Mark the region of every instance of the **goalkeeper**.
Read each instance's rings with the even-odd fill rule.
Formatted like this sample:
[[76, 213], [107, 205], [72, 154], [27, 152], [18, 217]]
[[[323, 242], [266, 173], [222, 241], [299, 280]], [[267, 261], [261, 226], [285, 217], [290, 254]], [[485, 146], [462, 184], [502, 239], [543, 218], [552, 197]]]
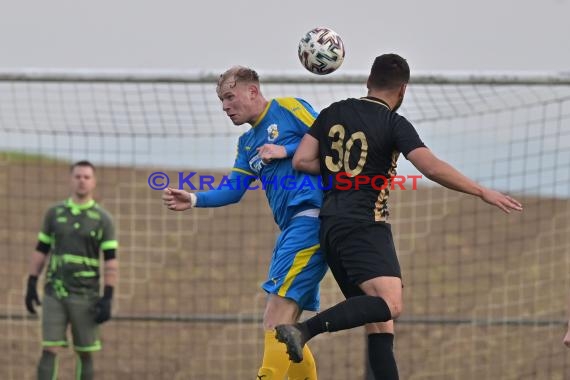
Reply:
[[[111, 302], [118, 275], [118, 263], [116, 257], [117, 242], [114, 235], [114, 226], [110, 215], [93, 200], [92, 196], [96, 183], [94, 166], [89, 161], [80, 161], [71, 166], [71, 184], [72, 194], [70, 198], [49, 208], [45, 216], [43, 226], [39, 234], [37, 247], [31, 259], [25, 303], [29, 313], [36, 314], [35, 306], [40, 304], [37, 288], [37, 280], [49, 256], [49, 260], [43, 302], [42, 325], [42, 355], [37, 368], [39, 380], [47, 380], [56, 379], [58, 370], [57, 355], [63, 347], [67, 346], [66, 329], [71, 324], [74, 348], [77, 354], [76, 374], [75, 378], [79, 380], [93, 380], [93, 366], [92, 353], [101, 349], [97, 325], [111, 319]], [[104, 296], [99, 298], [99, 285], [100, 249], [104, 256]]]
[[[274, 329], [277, 324], [297, 322], [303, 310], [317, 311], [319, 306], [319, 283], [326, 272], [327, 266], [319, 245], [319, 211], [322, 201], [322, 192], [318, 190], [319, 183], [316, 176], [302, 174], [292, 169], [292, 157], [299, 143], [315, 119], [316, 113], [307, 102], [294, 98], [281, 98], [266, 100], [260, 90], [259, 77], [254, 70], [240, 66], [231, 68], [220, 76], [217, 86], [217, 94], [222, 103], [223, 110], [235, 125], [250, 124], [251, 128], [239, 138], [235, 163], [229, 178], [229, 185], [217, 190], [194, 193], [169, 188], [164, 191], [163, 198], [164, 204], [171, 210], [181, 211], [194, 207], [218, 207], [238, 202], [242, 197], [250, 183], [259, 178], [263, 179], [267, 198], [281, 233], [277, 239], [267, 277], [262, 287], [268, 294], [263, 320], [263, 327], [265, 332], [263, 360], [256, 379], [269, 380], [282, 380], [287, 374], [289, 379], [312, 380], [317, 379], [315, 361], [308, 347], [304, 348], [304, 360], [299, 363], [291, 363], [283, 345], [276, 340]], [[311, 185], [296, 189], [279, 187], [281, 180], [286, 177], [293, 179], [297, 182], [310, 181]]]

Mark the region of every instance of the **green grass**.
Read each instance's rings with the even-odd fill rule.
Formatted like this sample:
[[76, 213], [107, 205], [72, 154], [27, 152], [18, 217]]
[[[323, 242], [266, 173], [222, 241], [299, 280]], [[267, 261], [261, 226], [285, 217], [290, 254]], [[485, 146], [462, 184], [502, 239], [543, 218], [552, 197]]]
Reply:
[[58, 163], [66, 164], [67, 162], [63, 160], [54, 158], [46, 155], [26, 153], [17, 151], [0, 151], [0, 161], [29, 162]]

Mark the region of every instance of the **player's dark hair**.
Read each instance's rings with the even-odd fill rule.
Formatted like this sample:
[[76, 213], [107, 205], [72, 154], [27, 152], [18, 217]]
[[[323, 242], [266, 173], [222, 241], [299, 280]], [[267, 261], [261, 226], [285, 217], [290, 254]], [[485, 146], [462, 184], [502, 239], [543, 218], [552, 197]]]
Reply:
[[410, 69], [406, 60], [397, 54], [384, 54], [379, 56], [374, 60], [368, 80], [368, 86], [375, 89], [386, 90], [394, 89], [409, 82], [410, 76]]
[[95, 166], [89, 161], [85, 160], [81, 160], [81, 161], [76, 162], [70, 166], [70, 172], [72, 172], [73, 171], [75, 167], [90, 167], [93, 171], [94, 172], [96, 171]]

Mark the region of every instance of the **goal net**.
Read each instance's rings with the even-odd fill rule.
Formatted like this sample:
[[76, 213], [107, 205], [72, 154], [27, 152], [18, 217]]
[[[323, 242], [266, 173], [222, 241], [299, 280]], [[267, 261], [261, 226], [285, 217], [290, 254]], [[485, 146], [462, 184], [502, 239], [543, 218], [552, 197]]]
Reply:
[[[98, 377], [113, 379], [252, 379], [261, 361], [263, 335], [260, 322], [266, 297], [258, 286], [264, 280], [278, 231], [261, 190], [249, 191], [239, 204], [217, 209], [198, 209], [182, 213], [168, 212], [162, 205], [160, 191], [151, 189], [169, 180], [172, 187], [189, 174], [212, 175], [218, 180], [233, 166], [237, 138], [248, 126], [236, 127], [227, 119], [215, 94], [216, 73], [140, 71], [136, 72], [70, 70], [66, 71], [0, 71], [0, 232], [0, 351], [0, 379], [33, 379], [40, 350], [40, 322], [26, 314], [23, 300], [28, 264], [46, 207], [68, 196], [68, 170], [70, 163], [87, 158], [97, 166], [97, 200], [114, 216], [119, 240], [120, 280], [113, 309], [114, 319], [102, 328], [103, 349], [95, 360]], [[403, 274], [405, 310], [396, 327], [395, 350], [402, 379], [562, 379], [570, 377], [568, 354], [562, 343], [570, 289], [570, 76], [554, 74], [508, 74], [487, 75], [447, 74], [413, 76], [400, 112], [414, 124], [423, 140], [438, 156], [481, 184], [509, 193], [524, 203], [524, 213], [507, 215], [473, 197], [438, 187], [425, 178], [418, 180], [418, 189], [393, 190], [390, 197], [392, 226]], [[296, 96], [309, 101], [318, 111], [339, 98], [365, 96], [366, 74], [322, 77], [260, 72], [265, 97]], [[366, 379], [366, 341], [363, 328], [319, 336], [311, 343], [322, 379]], [[329, 307], [343, 298], [329, 273], [322, 283], [322, 307]], [[70, 351], [60, 358], [60, 373], [63, 379], [72, 377], [73, 357]], [[402, 156], [397, 174], [412, 175], [418, 172]]]

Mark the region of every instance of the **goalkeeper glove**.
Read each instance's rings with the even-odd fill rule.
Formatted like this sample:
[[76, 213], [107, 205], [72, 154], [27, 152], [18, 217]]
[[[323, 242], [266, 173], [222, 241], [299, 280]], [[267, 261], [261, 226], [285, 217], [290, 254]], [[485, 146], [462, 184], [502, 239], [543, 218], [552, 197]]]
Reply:
[[41, 304], [38, 296], [37, 289], [37, 284], [38, 276], [30, 275], [28, 278], [26, 295], [25, 296], [25, 304], [28, 311], [32, 314], [36, 314], [34, 303], [38, 306], [42, 305]]
[[99, 324], [103, 323], [111, 319], [111, 306], [113, 294], [113, 287], [106, 285], [104, 288], [104, 295], [99, 299], [95, 305], [95, 322]]

